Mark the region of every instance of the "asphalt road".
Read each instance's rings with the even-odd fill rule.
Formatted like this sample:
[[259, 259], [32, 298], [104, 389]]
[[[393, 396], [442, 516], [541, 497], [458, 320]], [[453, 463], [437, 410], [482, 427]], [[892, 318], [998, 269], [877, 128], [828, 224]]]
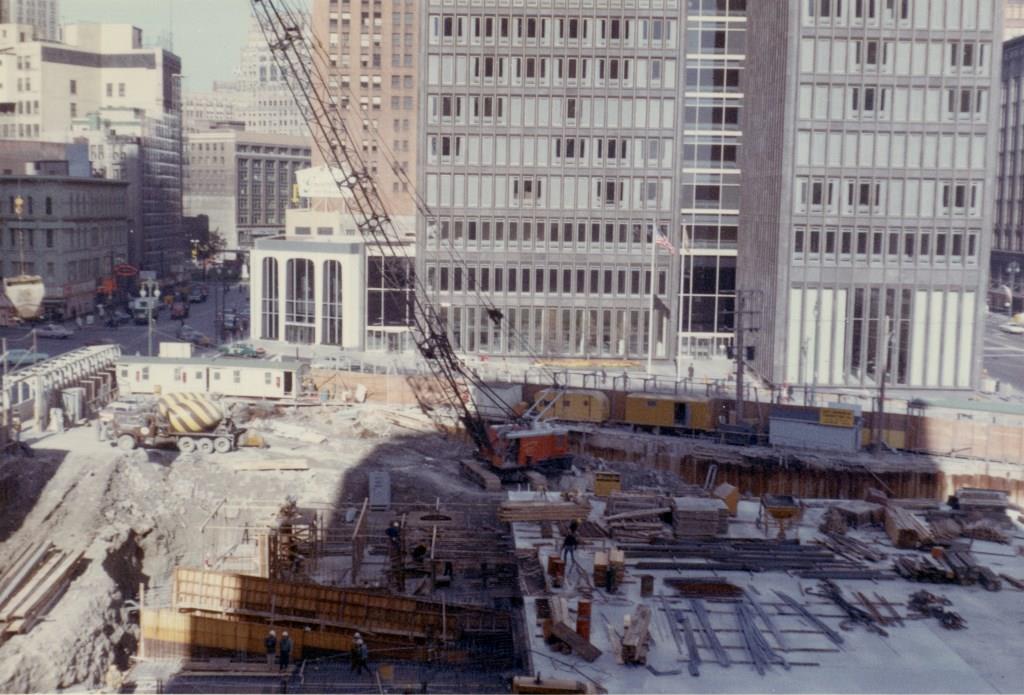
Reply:
[[1010, 318], [1004, 314], [989, 313], [986, 317], [986, 328], [984, 348], [984, 365], [990, 376], [1002, 382], [1011, 384], [1017, 391], [1024, 391], [1024, 334], [1018, 335], [1008, 334], [999, 330], [999, 325], [1007, 322]]
[[[66, 339], [36, 338], [36, 350], [53, 357], [86, 345], [102, 343], [116, 343], [121, 345], [125, 354], [147, 354], [149, 341], [147, 325], [136, 325], [132, 322], [113, 328], [105, 327], [98, 317], [95, 324], [78, 329], [75, 321], [67, 321], [62, 324], [75, 331], [74, 335]], [[214, 339], [215, 317], [215, 285], [208, 283], [210, 294], [206, 302], [191, 305], [189, 318], [185, 319], [185, 324]], [[153, 340], [153, 352], [157, 352], [161, 341], [177, 341], [176, 332], [180, 326], [180, 320], [170, 320], [170, 309], [164, 309], [154, 323]], [[7, 339], [9, 349], [19, 348], [32, 349], [31, 324], [18, 327], [0, 327], [0, 337]], [[229, 310], [246, 308], [249, 304], [245, 294], [236, 289], [225, 294], [225, 305]], [[196, 353], [213, 351], [195, 348]]]

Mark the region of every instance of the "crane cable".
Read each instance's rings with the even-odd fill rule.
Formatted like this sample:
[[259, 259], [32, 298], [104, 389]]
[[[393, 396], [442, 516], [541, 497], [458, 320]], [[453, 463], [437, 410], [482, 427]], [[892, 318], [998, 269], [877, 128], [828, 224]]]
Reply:
[[[303, 37], [297, 22], [288, 23], [272, 0], [252, 0], [260, 26], [279, 68], [296, 77], [288, 83], [297, 105], [304, 114], [317, 148], [327, 162], [337, 165], [337, 169], [329, 167], [331, 175], [339, 189], [349, 191], [348, 211], [358, 213], [358, 226], [362, 235], [382, 253], [381, 272], [393, 280], [395, 269], [389, 267], [388, 258], [408, 257], [387, 232], [388, 227], [397, 238], [395, 226], [383, 205], [380, 195], [357, 149], [348, 145], [355, 142], [347, 125], [337, 112], [328, 108], [314, 90], [317, 85], [323, 86], [322, 74], [318, 82], [310, 70], [311, 56], [300, 49], [310, 47]], [[449, 405], [461, 413], [460, 417], [478, 446], [485, 451], [492, 449], [484, 424], [460, 396], [459, 376], [491, 396], [492, 403], [513, 418], [517, 415], [476, 373], [468, 369], [456, 356], [447, 337], [446, 327], [431, 304], [422, 302], [420, 292], [412, 291], [411, 317], [419, 348], [438, 380], [448, 384], [444, 394]], [[414, 289], [422, 286], [422, 280], [413, 272]]]

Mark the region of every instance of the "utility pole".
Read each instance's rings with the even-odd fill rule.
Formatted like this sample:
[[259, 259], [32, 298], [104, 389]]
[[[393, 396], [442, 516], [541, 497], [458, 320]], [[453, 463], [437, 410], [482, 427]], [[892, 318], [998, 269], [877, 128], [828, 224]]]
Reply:
[[153, 356], [153, 334], [154, 312], [154, 306], [150, 305], [148, 311], [147, 331], [148, 337], [148, 356]]
[[746, 356], [745, 333], [749, 331], [756, 331], [760, 330], [760, 325], [753, 325], [753, 321], [745, 325], [744, 316], [760, 314], [760, 310], [756, 309], [746, 308], [747, 300], [750, 296], [757, 296], [761, 294], [760, 290], [744, 290], [736, 289], [735, 327], [736, 335], [735, 339], [736, 381], [735, 416], [737, 425], [741, 423], [744, 413], [744, 361]]

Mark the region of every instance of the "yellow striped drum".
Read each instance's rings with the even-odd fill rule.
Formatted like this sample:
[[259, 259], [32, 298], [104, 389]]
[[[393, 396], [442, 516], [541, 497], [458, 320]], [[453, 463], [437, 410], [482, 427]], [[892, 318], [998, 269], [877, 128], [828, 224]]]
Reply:
[[175, 393], [162, 396], [159, 400], [157, 406], [159, 414], [167, 419], [173, 431], [184, 433], [195, 433], [206, 432], [214, 429], [223, 418], [223, 413], [220, 407], [210, 399], [200, 394], [190, 393]]

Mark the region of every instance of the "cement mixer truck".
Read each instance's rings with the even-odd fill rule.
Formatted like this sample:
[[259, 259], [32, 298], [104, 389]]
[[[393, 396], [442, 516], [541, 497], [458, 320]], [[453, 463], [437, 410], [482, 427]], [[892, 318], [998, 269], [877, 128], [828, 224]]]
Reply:
[[112, 439], [121, 450], [131, 450], [137, 447], [158, 447], [175, 446], [184, 453], [226, 453], [237, 448], [239, 439], [246, 430], [235, 426], [234, 422], [224, 414], [219, 405], [204, 395], [191, 393], [175, 393], [161, 396], [150, 409], [116, 414], [109, 428]]

